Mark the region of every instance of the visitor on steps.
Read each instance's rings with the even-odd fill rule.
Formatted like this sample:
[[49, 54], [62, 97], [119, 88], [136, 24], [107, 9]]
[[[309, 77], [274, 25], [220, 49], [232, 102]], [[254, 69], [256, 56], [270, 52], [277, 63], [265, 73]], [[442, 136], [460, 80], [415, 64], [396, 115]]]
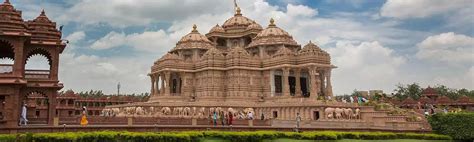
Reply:
[[264, 120], [265, 118], [264, 114], [262, 112], [261, 114], [261, 120]]
[[248, 113], [248, 118], [249, 120], [253, 120], [254, 116], [253, 118], [253, 113], [251, 112]]
[[28, 119], [27, 121], [26, 115], [27, 117], [27, 109], [26, 104], [23, 104], [22, 108], [22, 112], [21, 112], [19, 125], [21, 126], [22, 124], [27, 125]]
[[214, 112], [213, 117], [213, 121], [214, 127], [217, 126], [217, 117], [218, 117], [216, 112]]

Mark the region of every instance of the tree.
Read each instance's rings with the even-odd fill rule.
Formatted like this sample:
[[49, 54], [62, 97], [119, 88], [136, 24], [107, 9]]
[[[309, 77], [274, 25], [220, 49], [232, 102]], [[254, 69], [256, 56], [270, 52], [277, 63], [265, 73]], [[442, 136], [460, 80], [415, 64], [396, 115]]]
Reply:
[[412, 84], [405, 85], [401, 84], [398, 84], [396, 89], [393, 91], [396, 92], [394, 96], [398, 99], [401, 100], [403, 100], [409, 97], [413, 99], [418, 100], [421, 96], [422, 90], [420, 86], [416, 83], [412, 83]]

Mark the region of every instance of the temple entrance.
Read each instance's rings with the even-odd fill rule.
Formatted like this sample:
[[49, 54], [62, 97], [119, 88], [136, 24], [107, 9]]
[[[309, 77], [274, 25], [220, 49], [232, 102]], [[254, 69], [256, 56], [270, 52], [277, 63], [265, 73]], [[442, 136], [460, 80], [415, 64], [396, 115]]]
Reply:
[[301, 79], [300, 77], [300, 84], [301, 90], [303, 97], [308, 97], [310, 96], [307, 86], [307, 79], [302, 77]]
[[295, 96], [296, 88], [296, 78], [292, 76], [289, 76], [288, 78], [290, 90], [290, 94], [291, 96]]
[[278, 118], [278, 112], [277, 111], [273, 111], [272, 116], [274, 118]]
[[313, 119], [315, 120], [319, 120], [320, 117], [319, 112], [320, 111], [313, 111]]

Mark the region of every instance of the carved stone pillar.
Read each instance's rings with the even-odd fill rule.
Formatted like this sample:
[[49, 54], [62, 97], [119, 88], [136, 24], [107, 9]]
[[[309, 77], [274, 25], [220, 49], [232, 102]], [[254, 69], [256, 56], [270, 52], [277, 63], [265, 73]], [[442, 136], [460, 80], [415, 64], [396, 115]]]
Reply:
[[290, 96], [289, 81], [288, 76], [289, 78], [290, 69], [288, 68], [284, 68], [282, 69], [283, 71], [283, 86], [282, 84], [283, 88], [282, 87], [283, 91], [282, 89], [283, 92], [283, 96]]
[[165, 93], [165, 79], [163, 73], [160, 73], [161, 78], [160, 76], [161, 84], [160, 95], [164, 95]]
[[327, 83], [326, 90], [326, 94], [327, 96], [331, 96], [331, 97], [333, 96], [332, 91], [331, 76], [331, 69], [328, 69], [326, 75], [327, 73], [326, 79]]
[[315, 100], [318, 96], [317, 91], [317, 87], [320, 87], [316, 85], [317, 80], [316, 76], [318, 75], [317, 71], [317, 67], [309, 67], [308, 70], [309, 68], [310, 82], [310, 96], [311, 98], [315, 98]]
[[158, 96], [160, 93], [159, 82], [160, 78], [159, 80], [160, 76], [159, 74], [155, 74], [155, 78], [154, 76], [155, 80], [154, 82], [155, 86], [155, 91], [154, 91]]
[[301, 88], [300, 80], [301, 72], [300, 73], [301, 69], [297, 68], [296, 70], [295, 68], [295, 81], [296, 79], [295, 86], [295, 96], [300, 96], [302, 95]]
[[165, 95], [171, 95], [170, 92], [171, 86], [170, 88], [170, 83], [171, 81], [170, 80], [171, 72], [165, 72], [165, 83], [166, 81], [165, 90]]
[[151, 82], [151, 92], [150, 90], [151, 95], [150, 96], [156, 95], [155, 94], [155, 78], [153, 74], [150, 74]]

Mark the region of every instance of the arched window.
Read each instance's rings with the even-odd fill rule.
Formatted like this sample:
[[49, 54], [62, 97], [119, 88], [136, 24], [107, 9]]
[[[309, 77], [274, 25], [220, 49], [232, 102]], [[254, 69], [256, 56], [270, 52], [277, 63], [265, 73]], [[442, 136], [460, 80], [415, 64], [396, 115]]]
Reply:
[[25, 71], [25, 78], [36, 79], [46, 79], [50, 78], [50, 74], [51, 66], [52, 61], [49, 52], [46, 51], [41, 49], [35, 49], [29, 53], [26, 60]]
[[13, 47], [11, 44], [5, 41], [0, 41], [0, 74], [8, 74], [13, 72], [14, 57], [15, 55]]

